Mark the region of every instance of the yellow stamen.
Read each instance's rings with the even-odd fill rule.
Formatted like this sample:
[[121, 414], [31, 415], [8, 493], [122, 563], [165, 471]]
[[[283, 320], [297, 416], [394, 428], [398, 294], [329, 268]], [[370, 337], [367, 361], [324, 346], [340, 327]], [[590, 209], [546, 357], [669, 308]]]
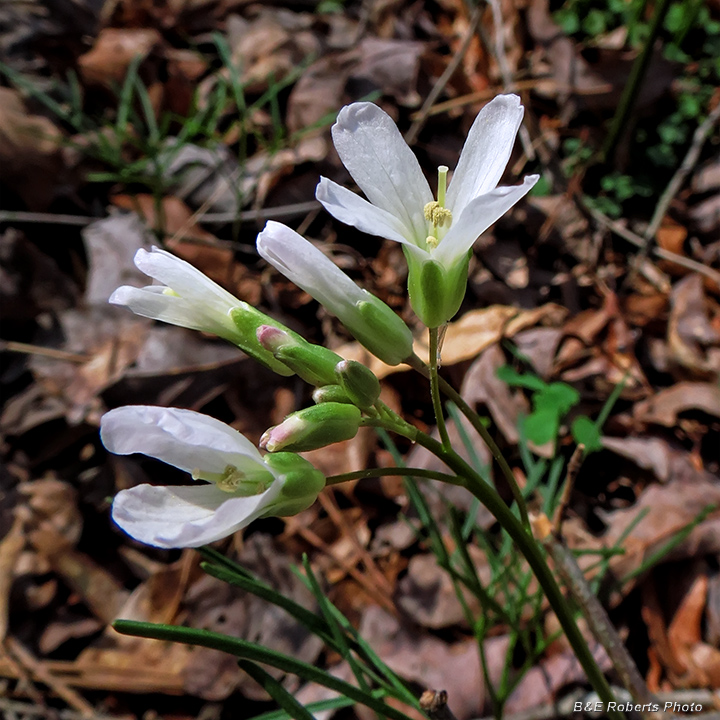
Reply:
[[433, 249], [437, 247], [439, 243], [439, 239], [433, 236], [428, 236], [426, 239], [426, 244], [429, 249]]
[[427, 203], [424, 207], [424, 216], [435, 228], [452, 225], [452, 213], [449, 209], [442, 207], [438, 201], [434, 201]]

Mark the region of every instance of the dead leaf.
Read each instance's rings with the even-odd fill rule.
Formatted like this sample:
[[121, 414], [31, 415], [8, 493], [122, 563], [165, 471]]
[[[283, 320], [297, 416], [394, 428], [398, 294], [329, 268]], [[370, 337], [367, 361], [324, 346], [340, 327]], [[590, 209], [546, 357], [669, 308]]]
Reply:
[[[481, 351], [504, 338], [511, 338], [518, 332], [541, 323], [557, 324], [563, 321], [567, 311], [559, 305], [549, 303], [538, 308], [526, 311], [510, 306], [494, 305], [487, 308], [468, 312], [458, 320], [448, 324], [442, 349], [442, 365], [451, 365], [473, 358]], [[346, 359], [353, 359], [363, 362], [381, 379], [393, 373], [407, 371], [408, 366], [389, 366], [372, 356], [357, 343], [349, 343], [334, 350]], [[422, 337], [415, 340], [414, 351], [422, 358], [428, 358], [428, 336], [426, 331]]]
[[19, 195], [28, 208], [35, 211], [45, 210], [54, 197], [58, 186], [58, 179], [65, 167], [61, 151], [62, 133], [48, 118], [28, 113], [18, 91], [0, 86], [0, 163], [2, 167], [3, 183], [7, 190], [11, 190]]
[[154, 49], [163, 42], [162, 37], [158, 31], [152, 28], [103, 28], [98, 36], [92, 49], [78, 58], [78, 64], [81, 75], [86, 83], [101, 85], [110, 89], [123, 83], [130, 63], [136, 58], [146, 59]]
[[700, 410], [714, 417], [720, 417], [720, 386], [712, 383], [692, 382], [685, 381], [676, 384], [659, 392], [646, 400], [637, 403], [633, 409], [633, 416], [638, 420], [645, 423], [653, 423], [673, 428], [677, 423], [679, 414], [690, 410]]
[[692, 274], [677, 282], [673, 287], [671, 295], [671, 310], [668, 326], [667, 340], [672, 359], [678, 365], [696, 375], [716, 379], [720, 370], [720, 334], [710, 321], [703, 285], [703, 277], [699, 274]]
[[7, 633], [10, 594], [15, 572], [15, 565], [25, 545], [24, 522], [20, 515], [16, 515], [10, 530], [0, 542], [0, 645], [4, 640]]

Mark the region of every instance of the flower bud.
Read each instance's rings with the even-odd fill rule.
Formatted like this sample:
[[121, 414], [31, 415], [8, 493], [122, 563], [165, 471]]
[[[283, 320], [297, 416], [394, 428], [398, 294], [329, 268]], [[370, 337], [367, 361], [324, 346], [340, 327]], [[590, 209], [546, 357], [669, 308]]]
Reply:
[[282, 423], [267, 430], [260, 439], [260, 447], [272, 453], [282, 450], [297, 452], [312, 450], [334, 443], [353, 438], [357, 432], [361, 418], [361, 411], [353, 405], [330, 402], [317, 405], [292, 413]]
[[455, 264], [448, 268], [432, 259], [420, 259], [418, 254], [408, 251], [403, 247], [408, 264], [408, 288], [411, 304], [415, 313], [426, 326], [434, 328], [444, 325], [458, 312], [466, 291], [470, 253], [468, 253]]
[[381, 391], [379, 380], [365, 365], [356, 361], [348, 360], [343, 360], [336, 365], [335, 371], [340, 385], [352, 402], [361, 409], [371, 408], [377, 401]]
[[342, 358], [338, 355], [325, 347], [309, 343], [300, 336], [290, 331], [267, 325], [261, 325], [257, 330], [257, 338], [261, 346], [271, 353], [275, 358], [294, 371], [297, 375], [310, 384], [316, 386], [322, 386], [336, 383], [335, 372], [335, 367]]
[[313, 401], [317, 404], [332, 402], [348, 404], [353, 404], [353, 401], [349, 397], [343, 388], [339, 385], [335, 384], [316, 388], [312, 395]]
[[284, 517], [294, 515], [311, 506], [320, 492], [325, 486], [325, 476], [308, 461], [296, 454], [287, 452], [279, 452], [266, 455], [264, 461], [274, 472], [282, 486], [280, 495], [268, 508], [264, 517], [280, 516]]
[[259, 254], [292, 281], [311, 295], [328, 310], [339, 318], [352, 335], [371, 352], [388, 365], [397, 365], [412, 356], [412, 333], [402, 319], [380, 300], [358, 286], [316, 247], [288, 227], [270, 220], [263, 231], [258, 235], [257, 246]]

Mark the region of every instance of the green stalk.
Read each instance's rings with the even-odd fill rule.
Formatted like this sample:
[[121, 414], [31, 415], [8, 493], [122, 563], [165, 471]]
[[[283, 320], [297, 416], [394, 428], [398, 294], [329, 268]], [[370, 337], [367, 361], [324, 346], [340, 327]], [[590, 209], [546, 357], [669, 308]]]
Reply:
[[[537, 542], [516, 517], [493, 488], [488, 484], [453, 450], [444, 448], [441, 443], [410, 425], [393, 413], [394, 418], [388, 417], [388, 428], [416, 442], [437, 456], [460, 477], [466, 480], [465, 487], [484, 504], [510, 536], [531, 567], [561, 625], [589, 681], [604, 703], [615, 702], [611, 690], [578, 628], [573, 615], [551, 571]], [[618, 711], [607, 711], [607, 715], [614, 720], [624, 720], [624, 714]], [[389, 416], [392, 411], [386, 410]]]
[[403, 467], [391, 467], [389, 468], [378, 468], [354, 471], [326, 477], [326, 485], [333, 485], [352, 480], [384, 476], [403, 476], [429, 478], [439, 480], [450, 484], [464, 486], [463, 479], [442, 472], [419, 468]]
[[429, 369], [432, 401], [436, 422], [443, 447], [447, 449], [451, 449], [451, 444], [445, 422], [439, 388], [438, 361], [439, 328], [429, 328]]
[[[510, 488], [519, 510], [522, 522], [529, 530], [530, 526], [526, 503], [515, 477], [504, 456], [478, 415], [465, 401], [459, 393], [446, 381], [438, 375], [438, 384], [443, 393], [456, 405], [469, 421], [485, 443], [501, 470]], [[407, 363], [426, 378], [430, 378], [430, 372], [427, 366], [417, 356], [413, 356]]]

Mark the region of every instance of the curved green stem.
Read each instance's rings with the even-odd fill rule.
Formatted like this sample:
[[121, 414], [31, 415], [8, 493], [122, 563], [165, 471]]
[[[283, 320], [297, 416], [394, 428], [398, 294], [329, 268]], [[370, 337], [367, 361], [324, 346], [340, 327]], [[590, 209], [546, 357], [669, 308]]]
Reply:
[[398, 476], [421, 477], [439, 480], [450, 484], [464, 486], [464, 482], [462, 478], [437, 471], [419, 468], [401, 467], [393, 467], [389, 468], [380, 468], [361, 470], [326, 477], [326, 485], [333, 485], [352, 480], [383, 476]]
[[[518, 507], [522, 522], [529, 529], [530, 527], [526, 503], [515, 477], [500, 449], [490, 434], [477, 413], [469, 406], [458, 392], [446, 381], [438, 376], [439, 389], [456, 405], [469, 421], [484, 441], [501, 470], [510, 488]], [[415, 355], [406, 362], [414, 369], [427, 378], [430, 378], [430, 370], [420, 358]]]
[[[552, 573], [538, 544], [528, 530], [520, 522], [494, 489], [482, 479], [474, 469], [453, 450], [444, 448], [439, 442], [395, 416], [397, 421], [388, 423], [388, 428], [396, 431], [423, 446], [439, 458], [465, 481], [464, 485], [494, 516], [510, 536], [529, 564], [542, 588], [591, 684], [604, 703], [614, 702], [614, 698], [607, 682], [596, 662]], [[608, 710], [607, 715], [615, 720], [622, 720], [625, 716], [621, 712]], [[386, 408], [386, 413], [392, 413]]]
[[440, 437], [443, 447], [447, 449], [451, 449], [451, 444], [445, 422], [439, 387], [438, 363], [439, 341], [439, 328], [429, 328], [429, 375], [433, 408]]

